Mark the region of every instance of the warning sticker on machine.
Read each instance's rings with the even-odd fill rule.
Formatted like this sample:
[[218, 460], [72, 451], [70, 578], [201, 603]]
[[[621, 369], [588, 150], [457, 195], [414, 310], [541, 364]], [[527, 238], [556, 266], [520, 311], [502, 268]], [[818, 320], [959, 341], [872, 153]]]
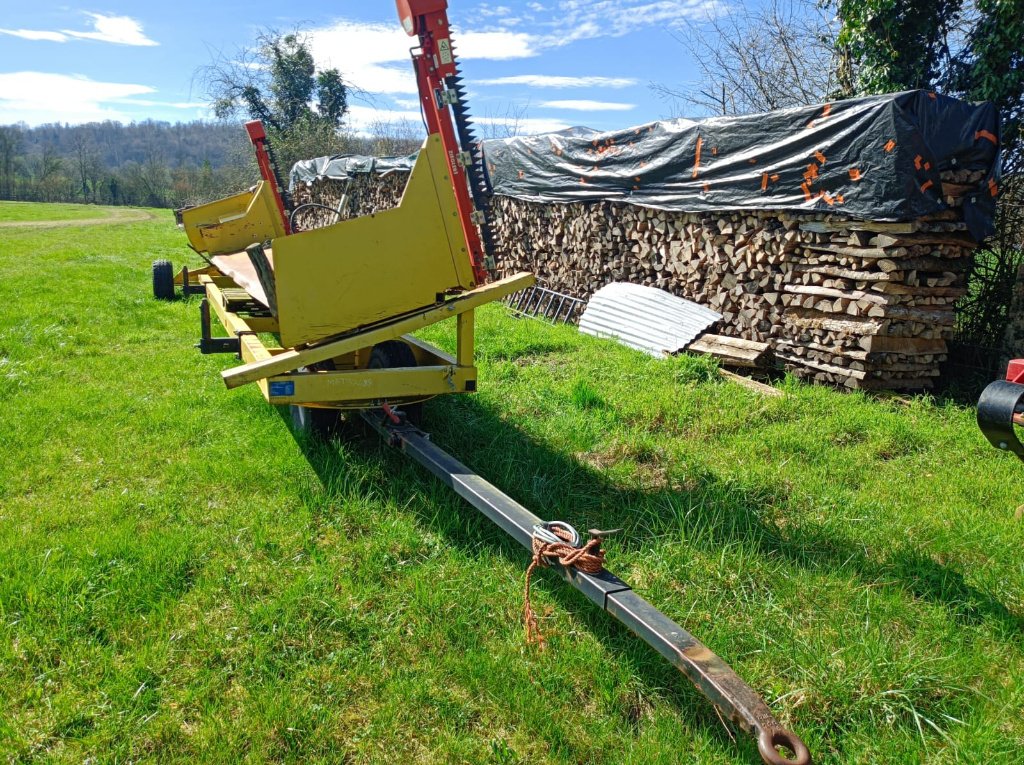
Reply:
[[448, 38], [444, 38], [438, 41], [438, 51], [441, 65], [449, 65], [453, 62], [450, 39]]

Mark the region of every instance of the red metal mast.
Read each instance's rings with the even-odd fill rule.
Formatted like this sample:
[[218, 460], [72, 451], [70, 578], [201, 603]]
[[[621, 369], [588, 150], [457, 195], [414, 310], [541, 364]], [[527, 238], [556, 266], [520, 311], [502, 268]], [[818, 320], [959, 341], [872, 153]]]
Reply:
[[462, 227], [476, 282], [481, 285], [487, 281], [487, 256], [477, 225], [486, 226], [485, 214], [474, 201], [471, 189], [470, 169], [473, 165], [475, 148], [467, 145], [469, 133], [465, 126], [458, 136], [449, 106], [460, 108], [461, 93], [458, 87], [459, 78], [446, 11], [448, 0], [397, 0], [398, 13], [405, 31], [419, 39], [419, 48], [412, 53], [420, 95], [420, 101], [429, 133], [440, 135], [447, 157]]
[[280, 182], [276, 164], [271, 153], [265, 129], [261, 121], [256, 120], [245, 123], [245, 128], [256, 151], [256, 156], [262, 178], [272, 189], [274, 201], [281, 216], [286, 235], [292, 233], [289, 219], [283, 197], [284, 190]]

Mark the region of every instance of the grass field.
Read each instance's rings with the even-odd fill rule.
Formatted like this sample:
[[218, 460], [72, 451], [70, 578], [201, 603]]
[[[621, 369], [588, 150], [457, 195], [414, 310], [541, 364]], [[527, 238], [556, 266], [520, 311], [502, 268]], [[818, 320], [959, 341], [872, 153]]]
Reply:
[[0, 222], [54, 221], [80, 220], [107, 217], [115, 208], [81, 204], [32, 203], [0, 201]]
[[[196, 352], [197, 299], [162, 304], [150, 298], [149, 262], [162, 256], [180, 263], [188, 249], [166, 211], [153, 221], [103, 226], [6, 230], [0, 240], [0, 748], [6, 762], [585, 763], [755, 763], [757, 750], [739, 734], [736, 741], [684, 677], [549, 572], [540, 574], [534, 595], [550, 645], [545, 653], [525, 648], [520, 613], [526, 554], [416, 466], [357, 431], [327, 445], [292, 438], [285, 415], [266, 405], [254, 387], [227, 392], [216, 373], [234, 360]], [[987, 447], [969, 409], [922, 397], [907, 405], [785, 382], [785, 398], [764, 398], [720, 379], [703, 359], [654, 360], [563, 328], [515, 320], [493, 306], [478, 317], [481, 392], [428, 403], [426, 419], [436, 441], [543, 517], [626, 531], [609, 545], [609, 567], [726, 659], [808, 743], [817, 763], [1019, 763], [1024, 745], [1024, 522], [1014, 515], [1024, 498], [1024, 465]], [[446, 327], [428, 337], [449, 347], [454, 339]]]

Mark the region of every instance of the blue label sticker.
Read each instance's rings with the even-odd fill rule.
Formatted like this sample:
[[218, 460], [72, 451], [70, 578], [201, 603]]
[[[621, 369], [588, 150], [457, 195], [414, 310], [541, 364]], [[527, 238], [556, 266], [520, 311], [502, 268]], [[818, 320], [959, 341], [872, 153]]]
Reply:
[[269, 385], [269, 393], [271, 397], [279, 397], [294, 396], [295, 392], [295, 385], [294, 381], [272, 381]]

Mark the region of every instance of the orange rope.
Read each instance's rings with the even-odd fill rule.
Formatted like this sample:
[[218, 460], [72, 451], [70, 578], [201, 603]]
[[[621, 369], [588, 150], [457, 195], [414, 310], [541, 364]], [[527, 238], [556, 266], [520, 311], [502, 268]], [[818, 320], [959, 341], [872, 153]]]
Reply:
[[543, 541], [535, 536], [532, 543], [533, 557], [526, 573], [524, 607], [524, 614], [527, 644], [536, 644], [543, 648], [545, 640], [539, 629], [536, 616], [531, 604], [531, 578], [537, 567], [549, 565], [548, 558], [552, 558], [565, 568], [574, 567], [585, 573], [593, 575], [602, 572], [605, 556], [604, 551], [600, 549], [601, 539], [592, 537], [583, 547], [575, 547], [568, 542], [572, 538], [569, 532], [556, 526], [552, 526], [548, 530], [564, 541], [557, 543]]

